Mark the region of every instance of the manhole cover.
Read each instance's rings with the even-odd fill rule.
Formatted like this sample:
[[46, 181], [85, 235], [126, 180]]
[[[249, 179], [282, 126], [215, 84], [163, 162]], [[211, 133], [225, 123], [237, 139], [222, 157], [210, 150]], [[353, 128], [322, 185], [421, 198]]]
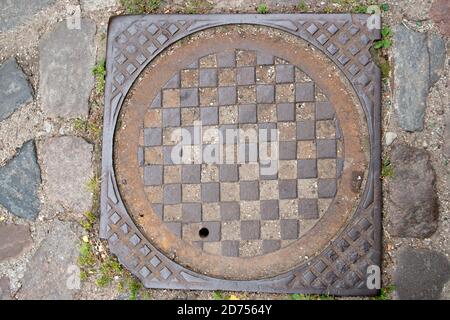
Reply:
[[379, 71], [372, 61], [368, 49], [378, 34], [367, 29], [364, 15], [207, 15], [203, 16], [131, 16], [114, 18], [109, 26], [104, 137], [101, 236], [109, 240], [110, 247], [122, 263], [148, 287], [165, 288], [215, 289], [344, 294], [369, 294], [377, 292], [368, 283], [368, 274], [377, 276], [380, 257], [379, 112]]

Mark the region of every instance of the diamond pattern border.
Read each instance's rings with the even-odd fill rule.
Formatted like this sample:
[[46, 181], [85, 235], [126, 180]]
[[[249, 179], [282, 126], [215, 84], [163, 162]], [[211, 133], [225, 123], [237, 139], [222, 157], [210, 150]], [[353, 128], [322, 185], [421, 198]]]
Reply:
[[[381, 264], [381, 207], [380, 163], [380, 71], [371, 58], [369, 49], [373, 41], [380, 38], [379, 30], [368, 30], [365, 23], [369, 15], [334, 14], [330, 15], [299, 14], [241, 15], [158, 15], [113, 17], [109, 23], [107, 53], [107, 73], [104, 120], [102, 163], [101, 212], [100, 237], [108, 240], [111, 252], [117, 256], [120, 262], [149, 288], [232, 290], [341, 295], [375, 295], [378, 291], [367, 289], [365, 283], [367, 266]], [[112, 163], [113, 155], [113, 137], [118, 115], [126, 94], [143, 69], [151, 62], [154, 57], [170, 45], [182, 38], [208, 28], [232, 24], [251, 24], [271, 27], [285, 31], [305, 40], [328, 56], [346, 76], [357, 93], [367, 120], [371, 150], [368, 180], [360, 204], [346, 227], [324, 251], [304, 264], [280, 276], [262, 280], [234, 281], [209, 277], [184, 268], [159, 252], [140, 232], [128, 214], [119, 195]]]

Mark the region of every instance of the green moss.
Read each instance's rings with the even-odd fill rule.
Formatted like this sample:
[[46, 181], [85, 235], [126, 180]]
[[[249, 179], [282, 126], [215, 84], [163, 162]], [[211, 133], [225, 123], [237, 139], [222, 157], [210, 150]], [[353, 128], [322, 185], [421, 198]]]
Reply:
[[99, 270], [100, 274], [99, 278], [97, 278], [96, 283], [99, 287], [104, 287], [110, 284], [113, 280], [115, 276], [119, 276], [122, 275], [123, 271], [122, 267], [116, 259], [111, 257], [108, 257], [108, 259], [104, 261], [101, 265]]
[[374, 62], [380, 69], [382, 79], [384, 80], [389, 78], [391, 69], [390, 64], [387, 58], [387, 57], [382, 50], [377, 50], [373, 47], [369, 49], [370, 53]]
[[364, 5], [356, 5], [356, 6], [352, 8], [352, 13], [356, 13], [363, 14], [367, 13], [367, 9], [368, 7]]
[[310, 296], [309, 295], [299, 294], [292, 294], [289, 296], [290, 300], [309, 300]]
[[390, 72], [390, 66], [389, 62], [385, 59], [383, 58], [379, 65], [381, 71], [381, 75], [383, 79], [388, 78], [389, 78]]
[[379, 295], [372, 298], [374, 300], [390, 300], [392, 292], [395, 290], [395, 286], [393, 285], [389, 285], [389, 286], [382, 288], [381, 289]]
[[288, 297], [292, 300], [334, 300], [334, 297], [329, 295], [317, 295], [299, 294], [292, 294]]
[[83, 242], [80, 248], [80, 253], [78, 259], [78, 266], [86, 271], [86, 269], [90, 269], [95, 266], [96, 260], [96, 258], [92, 251], [91, 245], [87, 242]]
[[95, 223], [97, 218], [93, 212], [91, 211], [86, 211], [84, 214], [84, 218], [81, 223], [82, 226], [86, 231], [90, 231]]
[[382, 167], [381, 174], [382, 178], [389, 178], [394, 176], [394, 168], [389, 159], [383, 159], [382, 163]]
[[159, 0], [120, 0], [120, 4], [124, 7], [127, 12], [127, 13], [134, 14], [139, 14], [150, 13], [154, 12], [159, 9], [163, 1]]
[[269, 12], [268, 6], [265, 4], [263, 3], [259, 5], [257, 9], [257, 12], [260, 14], [265, 14]]
[[100, 287], [105, 287], [111, 283], [112, 279], [104, 275], [101, 275], [96, 281], [96, 285]]
[[323, 11], [324, 13], [328, 13], [328, 14], [333, 12], [334, 11], [334, 7], [330, 5], [325, 5], [327, 6], [323, 7]]
[[214, 291], [213, 294], [213, 299], [216, 300], [224, 300], [224, 297], [221, 291]]
[[76, 131], [80, 131], [84, 132], [86, 130], [87, 126], [87, 120], [80, 118], [77, 118], [73, 119], [73, 126]]
[[308, 8], [305, 2], [303, 1], [299, 1], [297, 5], [297, 10], [298, 10], [302, 12], [306, 12]]
[[92, 194], [96, 194], [99, 192], [100, 188], [100, 180], [97, 175], [94, 175], [86, 184], [86, 190], [92, 193]]
[[[99, 141], [101, 137], [102, 132], [102, 128], [101, 117], [94, 116], [90, 116], [88, 119], [76, 118], [72, 120], [73, 129], [79, 134], [85, 137], [86, 139], [94, 141]], [[95, 103], [91, 103], [91, 111], [97, 114], [100, 114], [99, 110], [98, 112], [99, 106]]]
[[152, 298], [152, 297], [149, 291], [143, 291], [141, 295], [142, 296], [142, 300], [151, 300]]
[[[102, 132], [102, 126], [100, 122], [101, 119], [90, 118], [88, 119], [77, 118], [73, 120], [73, 126], [74, 130], [80, 133], [85, 135], [89, 138], [96, 140], [100, 139]], [[93, 104], [93, 108], [97, 105]]]
[[328, 295], [319, 295], [317, 300], [335, 300], [334, 296]]
[[89, 275], [88, 274], [86, 271], [82, 270], [80, 272], [80, 279], [81, 281], [85, 281], [87, 280]]
[[193, 14], [204, 13], [212, 9], [213, 5], [209, 2], [205, 0], [190, 0], [186, 2], [185, 7], [185, 13], [189, 14]]
[[96, 85], [96, 90], [97, 94], [103, 94], [105, 90], [105, 86], [106, 68], [106, 62], [105, 58], [103, 58], [98, 61], [96, 66], [92, 69], [92, 72], [95, 77]]
[[325, 12], [329, 13], [336, 12], [343, 12], [360, 13], [364, 14], [367, 13], [367, 7], [368, 9], [367, 3], [366, 1], [352, 0], [332, 0], [333, 5], [328, 5], [324, 8]]
[[84, 222], [87, 222], [86, 226], [89, 227], [89, 224], [92, 227], [95, 222], [97, 216], [94, 214], [99, 212], [100, 202], [100, 186], [101, 182], [97, 175], [96, 175], [90, 179], [86, 186], [87, 190], [92, 193], [92, 211], [86, 213], [86, 221]]
[[141, 289], [141, 284], [136, 279], [132, 278], [131, 277], [128, 284], [129, 292], [129, 300], [136, 300], [140, 289]]
[[121, 293], [123, 293], [125, 290], [125, 283], [123, 279], [122, 279], [117, 283], [117, 287], [116, 287], [118, 292]]

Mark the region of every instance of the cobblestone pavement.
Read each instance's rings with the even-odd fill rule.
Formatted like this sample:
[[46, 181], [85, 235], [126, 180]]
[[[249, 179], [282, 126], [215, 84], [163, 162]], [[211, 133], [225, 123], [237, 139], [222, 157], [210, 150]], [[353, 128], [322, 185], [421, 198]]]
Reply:
[[[101, 67], [93, 75], [92, 70], [105, 56], [106, 30], [110, 16], [126, 12], [115, 0], [39, 0], [28, 6], [28, 1], [19, 0], [11, 7], [6, 0], [0, 6], [0, 299], [24, 299], [36, 297], [46, 299], [128, 299], [134, 285], [130, 277], [108, 258], [107, 247], [98, 237], [98, 196], [102, 101]], [[448, 69], [449, 1], [389, 0], [382, 13], [384, 25], [389, 26], [393, 34], [384, 36], [393, 41], [392, 47], [374, 50], [374, 59], [382, 66], [383, 194], [383, 254], [382, 279], [384, 287], [395, 286], [389, 296], [395, 299], [450, 299], [449, 265], [450, 243], [450, 113], [448, 97]], [[145, 170], [179, 170], [164, 163], [164, 131], [174, 122], [188, 126], [195, 118], [205, 120], [209, 126], [244, 123], [263, 124], [265, 119], [251, 119], [252, 111], [239, 113], [221, 102], [244, 97], [238, 92], [227, 91], [227, 73], [240, 73], [236, 80], [243, 86], [261, 85], [274, 86], [280, 82], [297, 83], [297, 74], [291, 64], [268, 64], [253, 79], [245, 70], [218, 65], [220, 58], [214, 55], [199, 61], [197, 68], [185, 68], [178, 75], [179, 81], [175, 87], [166, 86], [161, 93], [163, 107], [146, 116], [144, 132], [156, 129], [161, 131], [161, 143], [144, 139], [142, 146], [143, 166], [160, 161], [162, 166]], [[213, 201], [203, 205], [205, 212], [220, 213], [230, 221], [240, 207], [235, 205], [240, 200], [263, 203], [265, 207], [274, 209], [277, 201], [280, 220], [259, 218], [248, 221], [258, 224], [258, 229], [244, 221], [238, 221], [241, 228], [248, 228], [248, 234], [259, 231], [255, 247], [247, 248], [229, 232], [230, 243], [202, 244], [202, 249], [229, 255], [257, 255], [266, 250], [274, 250], [303, 230], [293, 230], [283, 227], [282, 203], [292, 195], [279, 193], [279, 199], [265, 199], [261, 185], [262, 181], [289, 181], [282, 178], [263, 180], [249, 171], [236, 181], [236, 167], [206, 168], [198, 167], [195, 175], [174, 174], [175, 184], [182, 188], [184, 179], [195, 185], [188, 201], [210, 197]], [[320, 136], [286, 143], [287, 158], [280, 175], [297, 173], [296, 182], [321, 178], [321, 166], [338, 165], [338, 158], [324, 159], [301, 155], [293, 151], [300, 142], [324, 138]], [[240, 0], [224, 1], [175, 1], [164, 1], [157, 13], [257, 12], [258, 3]], [[366, 1], [265, 1], [270, 12], [351, 12]], [[276, 109], [283, 109], [283, 118], [275, 120], [288, 130], [292, 115], [300, 114], [287, 102], [277, 105], [276, 95], [258, 96], [257, 88], [246, 108], [252, 108], [252, 100], [267, 103], [267, 117], [277, 117]], [[138, 298], [171, 299], [212, 299], [213, 293], [205, 291], [140, 290]], [[199, 223], [187, 208], [171, 208], [176, 193], [169, 193], [160, 201], [169, 208], [160, 212], [168, 224], [178, 223], [177, 219]], [[290, 296], [258, 293], [223, 293], [241, 298], [286, 299]], [[212, 189], [202, 194], [202, 185], [218, 183], [218, 193], [230, 193], [227, 203], [215, 201]], [[148, 197], [158, 197], [155, 192], [163, 183], [149, 179], [146, 186]], [[325, 118], [319, 120], [324, 135], [337, 135], [328, 128], [337, 127]], [[65, 37], [65, 29], [77, 21], [77, 13], [81, 13], [81, 29], [70, 30], [72, 37]], [[210, 80], [212, 69], [218, 72], [218, 84], [201, 86]], [[83, 281], [80, 286], [72, 280], [81, 264]], [[269, 243], [261, 234], [268, 235], [274, 232], [280, 237]], [[175, 116], [166, 111], [179, 106], [182, 111]], [[246, 184], [245, 192], [237, 192], [240, 184]], [[320, 211], [313, 209], [309, 215], [316, 218]], [[207, 180], [206, 170], [217, 172]], [[318, 203], [330, 195], [318, 194]], [[266, 221], [276, 222], [262, 228]], [[244, 67], [258, 68], [256, 63]], [[48, 281], [48, 286], [36, 285]], [[274, 214], [276, 210], [260, 214]]]

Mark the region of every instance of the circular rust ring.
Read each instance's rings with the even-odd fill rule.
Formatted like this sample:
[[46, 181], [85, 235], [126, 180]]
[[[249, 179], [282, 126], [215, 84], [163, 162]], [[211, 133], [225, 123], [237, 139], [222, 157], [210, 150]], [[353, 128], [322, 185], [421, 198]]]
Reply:
[[[343, 76], [329, 59], [299, 39], [296, 44], [288, 43], [282, 38], [256, 36], [240, 29], [239, 33], [233, 32], [206, 39], [196, 39], [173, 50], [170, 54], [161, 56], [143, 72], [141, 79], [135, 84], [122, 108], [121, 125], [117, 127], [115, 149], [115, 164], [118, 181], [126, 181], [126, 184], [119, 183], [120, 192], [124, 203], [142, 231], [155, 246], [182, 265], [200, 273], [215, 277], [231, 279], [258, 279], [277, 275], [287, 271], [305, 262], [326, 247], [344, 226], [358, 204], [360, 194], [352, 188], [352, 172], [365, 172], [368, 164], [361, 140], [368, 134], [362, 131], [365, 127], [361, 118], [361, 107], [355, 98], [350, 85], [343, 81]], [[281, 58], [301, 67], [325, 93], [336, 110], [346, 145], [344, 154], [345, 164], [337, 194], [329, 209], [315, 226], [304, 236], [290, 245], [275, 252], [260, 256], [244, 258], [227, 257], [208, 254], [196, 248], [172, 234], [152, 209], [146, 198], [136, 151], [139, 144], [139, 138], [142, 127], [135, 124], [141, 123], [149, 104], [158, 91], [174, 73], [186, 66], [186, 56], [191, 60], [219, 51], [236, 48], [261, 51]], [[163, 74], [156, 70], [164, 70]]]

